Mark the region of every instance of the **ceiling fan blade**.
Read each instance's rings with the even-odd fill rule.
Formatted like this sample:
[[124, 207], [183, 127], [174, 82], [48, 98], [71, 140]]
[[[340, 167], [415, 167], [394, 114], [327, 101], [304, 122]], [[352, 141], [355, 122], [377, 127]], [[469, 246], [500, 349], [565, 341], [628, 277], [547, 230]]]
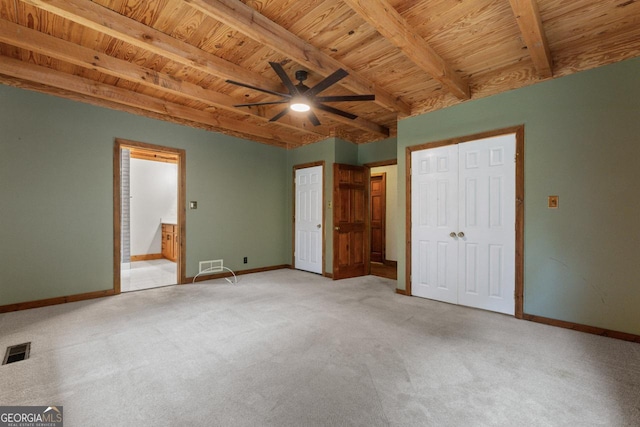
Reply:
[[286, 115], [289, 111], [289, 107], [286, 107], [286, 108], [276, 115], [269, 120], [270, 122], [274, 122]]
[[290, 95], [273, 91], [266, 89], [261, 88], [247, 84], [230, 80], [226, 80], [227, 83], [230, 83], [239, 86], [255, 90], [274, 95], [284, 97], [290, 97]]
[[352, 120], [358, 117], [357, 115], [340, 110], [323, 104], [318, 103], [314, 105], [314, 107], [321, 110], [347, 118]]
[[318, 94], [332, 85], [336, 83], [348, 75], [348, 72], [342, 69], [339, 69], [333, 73], [308, 90], [304, 95], [310, 97], [314, 96]]
[[249, 103], [233, 105], [235, 107], [249, 107], [253, 106], [272, 105], [289, 103], [289, 100], [281, 100], [279, 101], [263, 102], [253, 103]]
[[319, 102], [334, 102], [357, 101], [375, 101], [375, 95], [345, 95], [343, 96], [330, 96], [316, 97], [315, 100]]
[[280, 78], [287, 89], [289, 90], [290, 96], [294, 96], [299, 94], [298, 90], [286, 73], [282, 66], [276, 62], [269, 62], [269, 63], [276, 73]]
[[318, 118], [312, 110], [310, 110], [307, 114], [307, 116], [311, 123], [315, 126], [317, 126], [321, 125], [321, 124]]

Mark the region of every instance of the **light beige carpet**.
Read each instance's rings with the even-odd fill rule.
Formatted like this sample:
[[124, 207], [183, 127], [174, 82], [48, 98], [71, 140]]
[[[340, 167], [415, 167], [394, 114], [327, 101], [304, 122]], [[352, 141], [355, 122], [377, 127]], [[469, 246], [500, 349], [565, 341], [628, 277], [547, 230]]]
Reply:
[[492, 313], [394, 294], [395, 281], [371, 276], [334, 282], [319, 276], [297, 271], [282, 270], [239, 277], [237, 286], [222, 280], [129, 293], [119, 296], [0, 315], [0, 349], [31, 340], [31, 359], [0, 367], [0, 405], [64, 405], [65, 426], [469, 426], [640, 426], [640, 345], [527, 322]]

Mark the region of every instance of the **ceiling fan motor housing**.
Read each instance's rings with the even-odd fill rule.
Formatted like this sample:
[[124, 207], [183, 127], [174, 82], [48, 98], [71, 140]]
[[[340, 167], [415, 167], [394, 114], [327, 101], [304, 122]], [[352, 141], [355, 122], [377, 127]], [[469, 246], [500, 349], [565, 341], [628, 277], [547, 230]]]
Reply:
[[297, 70], [295, 73], [295, 79], [301, 82], [305, 81], [308, 77], [308, 75], [307, 71], [303, 70]]

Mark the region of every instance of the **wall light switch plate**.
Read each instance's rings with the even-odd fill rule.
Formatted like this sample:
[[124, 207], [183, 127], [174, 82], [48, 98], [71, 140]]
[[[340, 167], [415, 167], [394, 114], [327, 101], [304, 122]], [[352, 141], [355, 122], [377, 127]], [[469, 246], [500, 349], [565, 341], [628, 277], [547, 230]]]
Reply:
[[553, 209], [557, 209], [559, 204], [559, 196], [555, 195], [553, 196], [548, 196], [548, 208]]
[[328, 201], [328, 208], [331, 209], [332, 207], [332, 201]]
[[189, 209], [197, 209], [197, 201], [190, 201], [189, 207], [191, 208]]

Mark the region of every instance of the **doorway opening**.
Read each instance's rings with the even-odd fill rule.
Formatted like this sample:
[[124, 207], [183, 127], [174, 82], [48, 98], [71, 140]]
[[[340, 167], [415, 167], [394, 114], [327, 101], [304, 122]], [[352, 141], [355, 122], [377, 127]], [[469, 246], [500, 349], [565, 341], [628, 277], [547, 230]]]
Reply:
[[118, 293], [178, 284], [185, 282], [184, 232], [185, 228], [185, 154], [184, 150], [131, 141], [116, 139], [114, 150], [114, 293]]
[[370, 172], [369, 202], [370, 246], [370, 274], [395, 280], [397, 279], [397, 255], [398, 251], [397, 240], [397, 159], [387, 161], [368, 164]]

